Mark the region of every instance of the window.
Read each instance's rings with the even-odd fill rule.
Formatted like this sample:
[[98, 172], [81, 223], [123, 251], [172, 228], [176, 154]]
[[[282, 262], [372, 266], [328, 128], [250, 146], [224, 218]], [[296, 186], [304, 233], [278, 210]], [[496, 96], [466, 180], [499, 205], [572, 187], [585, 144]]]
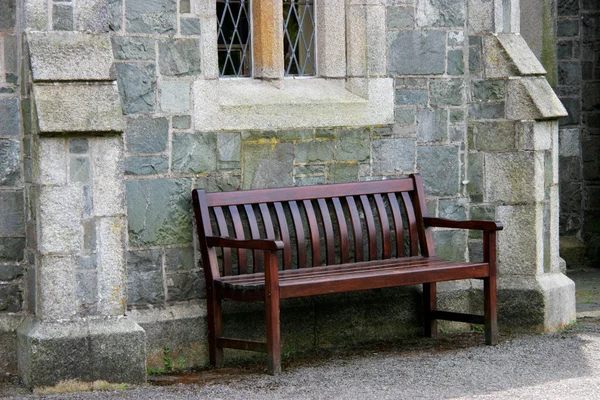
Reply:
[[[224, 77], [249, 77], [253, 75], [252, 70], [253, 65], [252, 54], [252, 27], [251, 18], [253, 7], [250, 0], [217, 0], [217, 31], [219, 76]], [[282, 52], [279, 56], [283, 59], [284, 76], [311, 76], [316, 75], [316, 57], [315, 53], [316, 43], [315, 29], [316, 25], [314, 0], [282, 0], [282, 34], [279, 40], [283, 41]], [[271, 31], [273, 21], [278, 18], [257, 18], [254, 25], [263, 36]], [[254, 7], [258, 15], [265, 12], [263, 4], [259, 4]], [[272, 51], [271, 46], [257, 46], [258, 51]], [[255, 61], [263, 59], [261, 53]], [[256, 0], [257, 4], [262, 0]]]
[[[195, 128], [206, 132], [275, 129], [290, 129], [341, 126], [361, 126], [394, 123], [394, 81], [387, 74], [386, 2], [370, 0], [191, 0], [192, 8], [201, 18], [201, 76], [193, 82], [193, 115]], [[257, 79], [221, 79], [224, 77], [251, 77]], [[312, 79], [290, 79], [309, 75]]]

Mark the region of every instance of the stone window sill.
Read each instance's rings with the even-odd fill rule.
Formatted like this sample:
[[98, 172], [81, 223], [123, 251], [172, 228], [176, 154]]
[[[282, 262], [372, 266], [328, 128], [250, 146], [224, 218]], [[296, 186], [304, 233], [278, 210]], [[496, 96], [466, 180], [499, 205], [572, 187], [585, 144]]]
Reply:
[[281, 89], [268, 82], [252, 79], [198, 80], [194, 82], [194, 116], [196, 131], [235, 130], [286, 129], [390, 124], [394, 123], [394, 103], [393, 78], [375, 78], [350, 80], [313, 78], [309, 79], [290, 79], [284, 79]]

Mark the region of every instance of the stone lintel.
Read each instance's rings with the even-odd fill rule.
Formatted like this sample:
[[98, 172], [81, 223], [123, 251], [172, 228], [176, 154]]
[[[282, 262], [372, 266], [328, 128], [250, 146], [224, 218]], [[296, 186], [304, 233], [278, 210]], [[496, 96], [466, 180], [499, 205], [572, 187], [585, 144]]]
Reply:
[[89, 135], [107, 133], [121, 133], [125, 128], [117, 85], [113, 82], [106, 84], [67, 83], [57, 84], [34, 84], [33, 90], [40, 134], [84, 133]]
[[97, 318], [82, 319], [67, 321], [43, 322], [30, 317], [23, 321], [17, 330], [17, 348], [19, 372], [20, 377], [27, 386], [37, 388], [53, 386], [68, 380], [79, 382], [91, 382], [102, 380], [112, 383], [122, 383], [141, 384], [146, 382], [145, 349], [146, 335], [144, 330], [132, 320], [126, 317]]
[[95, 34], [80, 32], [55, 32], [28, 32], [27, 37], [30, 53], [32, 77], [34, 82], [47, 81], [98, 81], [107, 80], [111, 81], [115, 79], [113, 65], [114, 61], [111, 43], [109, 35], [105, 33]]

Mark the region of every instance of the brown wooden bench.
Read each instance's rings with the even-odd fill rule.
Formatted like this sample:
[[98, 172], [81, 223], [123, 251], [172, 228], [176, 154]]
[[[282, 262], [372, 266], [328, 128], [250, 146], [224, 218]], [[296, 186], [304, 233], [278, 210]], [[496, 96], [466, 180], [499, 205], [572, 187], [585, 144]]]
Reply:
[[[200, 251], [206, 279], [210, 362], [214, 367], [222, 364], [223, 348], [229, 348], [267, 352], [268, 372], [274, 374], [281, 371], [280, 317], [280, 299], [407, 285], [423, 284], [425, 335], [431, 336], [437, 333], [436, 319], [449, 320], [485, 325], [485, 343], [492, 345], [497, 344], [496, 301], [496, 231], [503, 229], [501, 223], [490, 221], [455, 221], [428, 217], [423, 184], [420, 175], [414, 174], [408, 178], [366, 182], [215, 193], [193, 190], [193, 199]], [[222, 300], [266, 303], [266, 343], [222, 336]], [[448, 261], [436, 257], [432, 237], [432, 227], [483, 230], [483, 261], [471, 262]], [[436, 310], [436, 282], [474, 278], [484, 280], [484, 316]]]

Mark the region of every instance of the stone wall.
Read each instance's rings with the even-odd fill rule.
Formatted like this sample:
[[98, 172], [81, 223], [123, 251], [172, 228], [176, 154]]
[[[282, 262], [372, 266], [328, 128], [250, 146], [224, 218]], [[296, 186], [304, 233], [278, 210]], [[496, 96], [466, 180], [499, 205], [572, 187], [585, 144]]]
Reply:
[[569, 112], [569, 117], [560, 121], [561, 207], [561, 253], [569, 265], [574, 267], [585, 266], [597, 266], [600, 259], [600, 205], [597, 199], [600, 192], [600, 102], [598, 93], [600, 93], [600, 5], [597, 1], [587, 0], [558, 0], [557, 34], [558, 78], [557, 92]]
[[[204, 281], [194, 241], [190, 191], [195, 188], [217, 191], [393, 178], [417, 171], [424, 175], [430, 215], [460, 219], [479, 218], [502, 220], [508, 228], [499, 235], [500, 319], [503, 326], [552, 331], [574, 319], [574, 284], [561, 274], [558, 259], [558, 117], [565, 115], [544, 77], [545, 72], [518, 33], [518, 1], [442, 0], [346, 1], [346, 76], [322, 81], [340, 88], [361, 107], [380, 82], [393, 83], [394, 121], [380, 125], [305, 124], [305, 120], [280, 118], [286, 129], [221, 130], [201, 125], [197, 85], [217, 78], [205, 69], [214, 53], [214, 10], [203, 8], [204, 0], [79, 0], [50, 2], [29, 0], [23, 2], [21, 36], [24, 89], [20, 95], [25, 140], [8, 160], [28, 173], [0, 193], [18, 193], [22, 210], [17, 231], [4, 235], [22, 242], [27, 219], [27, 253], [36, 258], [28, 270], [28, 285], [6, 285], [24, 293], [27, 312], [35, 315], [19, 327], [20, 374], [29, 385], [50, 385], [65, 377], [86, 380], [95, 377], [136, 382], [143, 381], [143, 356], [150, 367], [161, 367], [164, 347], [169, 345], [173, 359], [185, 358], [187, 367], [206, 363]], [[420, 287], [286, 303], [284, 322], [285, 352], [389, 338], [419, 330]], [[437, 254], [453, 259], [474, 260], [481, 258], [482, 236], [455, 230], [435, 231]], [[481, 311], [481, 281], [440, 285], [441, 305], [457, 311]], [[226, 329], [253, 336], [262, 336], [261, 313], [252, 307], [227, 307]], [[56, 342], [69, 349], [75, 340], [92, 346], [91, 361], [65, 370], [60, 357], [51, 357]], [[7, 93], [0, 100], [15, 98], [1, 116], [19, 127], [19, 93]], [[120, 359], [114, 343], [123, 343], [135, 356], [116, 368], [109, 359]], [[10, 35], [0, 30], [4, 50]], [[20, 305], [22, 300], [11, 293], [9, 300]], [[96, 104], [104, 118], [93, 118]], [[110, 378], [111, 369], [125, 372]], [[14, 144], [14, 133], [4, 140]], [[67, 114], [56, 104], [66, 104]], [[353, 115], [339, 116], [355, 122]]]

